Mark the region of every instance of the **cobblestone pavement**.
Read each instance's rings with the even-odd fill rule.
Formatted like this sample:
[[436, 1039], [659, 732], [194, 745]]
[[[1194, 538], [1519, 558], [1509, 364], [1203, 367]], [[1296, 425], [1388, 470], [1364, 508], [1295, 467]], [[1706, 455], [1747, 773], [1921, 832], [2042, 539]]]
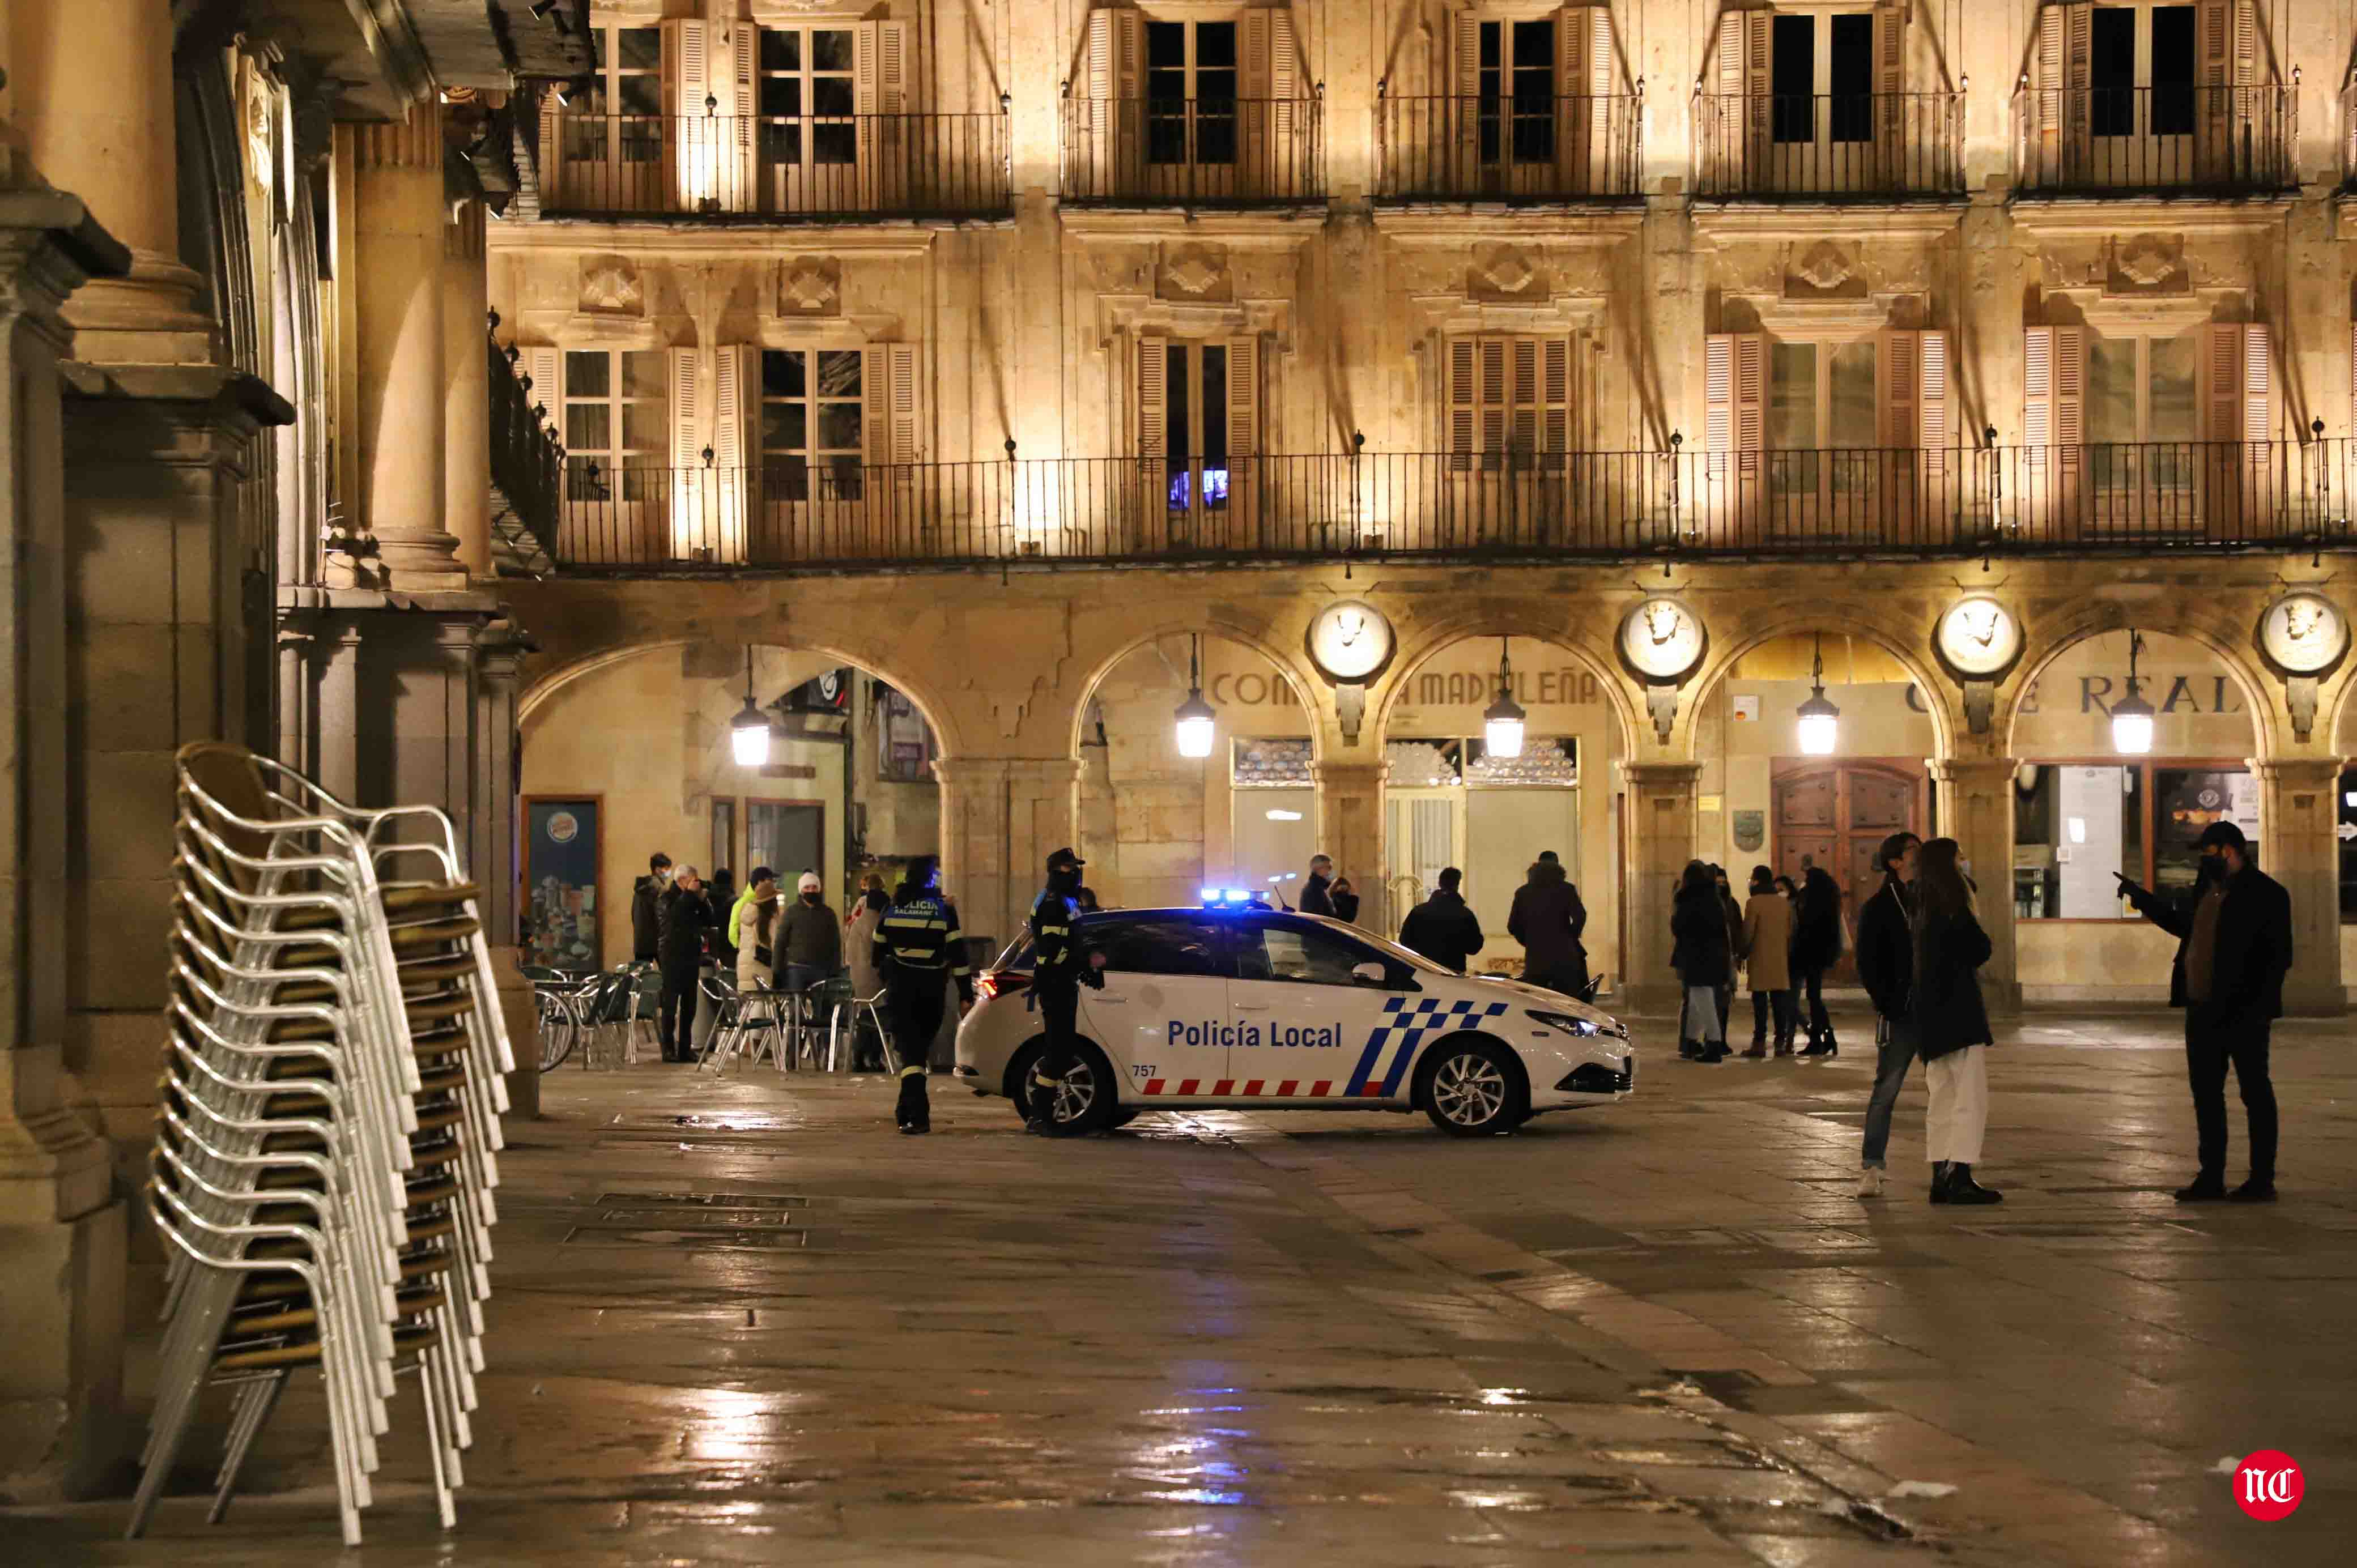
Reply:
[[[1539, 1563], [1577, 1556], [1706, 1563], [2188, 1564], [2343, 1563], [2357, 1491], [2352, 1305], [2357, 1303], [2357, 1146], [2347, 1025], [2283, 1025], [2276, 1061], [2287, 1126], [2280, 1206], [2177, 1208], [2192, 1136], [2174, 1015], [2031, 1015], [1994, 1056], [1988, 1180], [2008, 1193], [1997, 1208], [1932, 1208], [1922, 1191], [1921, 1076], [1900, 1104], [1889, 1197], [1851, 1194], [1870, 1057], [1694, 1067], [1648, 1049], [1634, 1101], [1473, 1144], [1443, 1139], [1421, 1118], [1324, 1113], [1159, 1114], [1104, 1138], [1059, 1144], [1024, 1138], [1007, 1109], [935, 1079], [935, 1134], [895, 1137], [882, 1079], [564, 1069], [505, 1160], [488, 1372], [455, 1535], [436, 1530], [414, 1424], [393, 1443], [361, 1552], [339, 1552], [315, 1391], [281, 1406], [227, 1524], [202, 1523], [203, 1462], [218, 1452], [219, 1409], [148, 1541], [119, 1544], [120, 1501], [0, 1519], [0, 1560], [51, 1564], [539, 1563]], [[2287, 1522], [2245, 1520], [2216, 1461], [2269, 1446], [2306, 1466], [2307, 1499]]]

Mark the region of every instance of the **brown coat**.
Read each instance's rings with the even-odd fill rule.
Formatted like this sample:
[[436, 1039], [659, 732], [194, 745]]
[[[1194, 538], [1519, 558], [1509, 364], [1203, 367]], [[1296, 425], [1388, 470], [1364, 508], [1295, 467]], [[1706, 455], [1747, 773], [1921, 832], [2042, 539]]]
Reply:
[[1741, 934], [1741, 952], [1746, 961], [1748, 989], [1759, 992], [1773, 992], [1792, 989], [1788, 953], [1794, 917], [1790, 902], [1782, 894], [1772, 892], [1751, 894], [1745, 908]]

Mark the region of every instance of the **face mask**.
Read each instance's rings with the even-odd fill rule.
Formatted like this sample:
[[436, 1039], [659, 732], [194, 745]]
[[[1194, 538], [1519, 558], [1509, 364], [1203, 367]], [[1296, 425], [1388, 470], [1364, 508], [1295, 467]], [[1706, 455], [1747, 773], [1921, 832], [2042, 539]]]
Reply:
[[803, 902], [809, 905], [815, 906], [820, 903], [822, 896], [818, 891], [803, 892], [801, 896]]

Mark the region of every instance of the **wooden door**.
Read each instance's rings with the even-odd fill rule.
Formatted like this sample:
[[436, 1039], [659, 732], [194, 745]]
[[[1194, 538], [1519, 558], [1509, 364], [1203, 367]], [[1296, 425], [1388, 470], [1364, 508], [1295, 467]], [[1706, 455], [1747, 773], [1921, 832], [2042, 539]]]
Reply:
[[1922, 777], [1894, 758], [1871, 761], [1778, 764], [1793, 770], [1778, 774], [1773, 786], [1773, 828], [1777, 870], [1799, 882], [1808, 864], [1824, 868], [1842, 888], [1846, 929], [1843, 959], [1828, 977], [1828, 983], [1856, 984], [1856, 971], [1848, 950], [1860, 903], [1879, 888], [1882, 875], [1874, 857], [1882, 840], [1894, 831], [1922, 832]]

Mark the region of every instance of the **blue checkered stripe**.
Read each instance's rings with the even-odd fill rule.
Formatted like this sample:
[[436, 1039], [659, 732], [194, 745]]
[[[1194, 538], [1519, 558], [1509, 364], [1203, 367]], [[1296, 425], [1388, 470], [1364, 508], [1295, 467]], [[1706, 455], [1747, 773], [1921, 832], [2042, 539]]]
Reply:
[[1509, 1003], [1393, 996], [1383, 1002], [1384, 1022], [1372, 1030], [1355, 1069], [1343, 1090], [1345, 1096], [1367, 1095], [1369, 1083], [1386, 1052], [1397, 1047], [1374, 1093], [1385, 1098], [1394, 1097], [1417, 1050], [1426, 1036], [1472, 1027], [1508, 1010]]

